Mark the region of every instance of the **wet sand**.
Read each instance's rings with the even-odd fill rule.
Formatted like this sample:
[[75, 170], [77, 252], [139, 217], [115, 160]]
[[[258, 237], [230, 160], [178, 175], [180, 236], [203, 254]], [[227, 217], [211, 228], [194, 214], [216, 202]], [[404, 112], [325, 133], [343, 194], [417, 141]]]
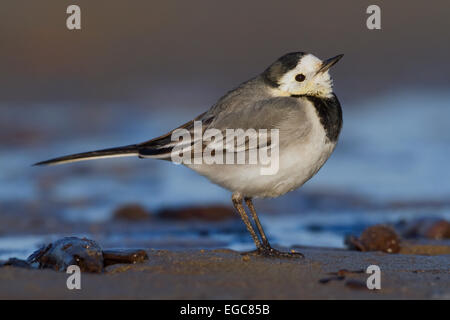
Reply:
[[[305, 255], [305, 259], [276, 259], [242, 255], [238, 252], [230, 250], [210, 250], [182, 251], [148, 250], [149, 260], [143, 263], [132, 265], [115, 265], [107, 267], [103, 274], [82, 274], [81, 283], [81, 290], [67, 290], [66, 285], [67, 274], [50, 270], [33, 270], [14, 267], [3, 267], [0, 271], [0, 299], [197, 299], [450, 299], [450, 253], [447, 246], [447, 250], [436, 252], [442, 255], [392, 254], [376, 252], [361, 252], [337, 249], [315, 248], [295, 248]], [[381, 268], [381, 290], [370, 290], [365, 287], [366, 280], [369, 275], [365, 273], [366, 267], [375, 264]]]

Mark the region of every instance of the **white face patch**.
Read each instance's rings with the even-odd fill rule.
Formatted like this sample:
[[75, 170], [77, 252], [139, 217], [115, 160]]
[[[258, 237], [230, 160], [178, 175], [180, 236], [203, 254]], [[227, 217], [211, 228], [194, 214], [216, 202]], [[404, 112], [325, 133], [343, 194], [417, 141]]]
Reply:
[[[307, 54], [300, 59], [296, 67], [283, 75], [279, 81], [279, 89], [292, 95], [310, 95], [324, 97], [330, 97], [332, 93], [332, 82], [328, 70], [317, 74], [317, 71], [322, 67], [322, 61], [318, 58], [311, 54]], [[301, 74], [305, 77], [303, 81], [295, 80], [303, 78], [296, 76]]]

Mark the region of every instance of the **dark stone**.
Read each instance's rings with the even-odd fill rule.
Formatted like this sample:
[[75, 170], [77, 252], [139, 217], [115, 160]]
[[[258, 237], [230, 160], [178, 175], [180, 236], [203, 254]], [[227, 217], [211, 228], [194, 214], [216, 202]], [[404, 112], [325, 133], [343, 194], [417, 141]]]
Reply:
[[347, 245], [350, 249], [362, 251], [380, 251], [390, 253], [398, 253], [400, 250], [400, 239], [394, 229], [388, 226], [384, 225], [376, 225], [365, 229], [359, 238], [353, 236], [347, 237], [346, 242]]
[[115, 264], [133, 264], [140, 263], [146, 260], [148, 260], [148, 256], [145, 250], [139, 249], [109, 249], [103, 251], [103, 257], [104, 267]]
[[23, 268], [32, 268], [32, 267], [27, 261], [20, 259], [15, 258], [11, 258], [6, 261], [1, 261], [0, 263], [0, 267], [9, 266]]
[[336, 272], [331, 272], [329, 273], [330, 275], [343, 276], [354, 274], [360, 274], [364, 273], [364, 270], [360, 269], [361, 270], [353, 270], [341, 269]]
[[135, 221], [147, 220], [150, 216], [150, 214], [146, 209], [141, 206], [137, 204], [130, 204], [119, 207], [115, 210], [113, 214], [114, 219], [122, 220]]
[[228, 219], [237, 218], [238, 216], [236, 212], [232, 208], [225, 206], [211, 206], [207, 207], [191, 207], [176, 209], [164, 209], [158, 213], [158, 217], [165, 219], [188, 220], [217, 221], [220, 221]]
[[319, 283], [324, 284], [329, 283], [331, 281], [341, 281], [345, 279], [345, 276], [335, 276], [333, 277], [329, 277], [320, 279], [319, 282]]
[[443, 219], [429, 218], [423, 218], [410, 221], [403, 222], [396, 225], [396, 227], [404, 238], [423, 238], [440, 240], [441, 239], [450, 239], [450, 222]]
[[94, 241], [85, 238], [81, 239], [76, 237], [66, 237], [39, 249], [29, 256], [27, 260], [28, 263], [38, 263], [40, 269], [49, 268], [58, 271], [65, 271], [69, 265], [79, 265], [81, 272], [89, 272], [98, 273], [103, 271], [103, 256], [101, 247]]

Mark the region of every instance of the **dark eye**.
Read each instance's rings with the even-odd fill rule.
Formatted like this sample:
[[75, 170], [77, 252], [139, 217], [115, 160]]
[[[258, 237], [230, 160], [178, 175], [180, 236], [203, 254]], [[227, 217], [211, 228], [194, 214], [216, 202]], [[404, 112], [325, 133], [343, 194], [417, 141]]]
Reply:
[[305, 80], [305, 76], [302, 74], [297, 74], [295, 78], [296, 81], [301, 82]]

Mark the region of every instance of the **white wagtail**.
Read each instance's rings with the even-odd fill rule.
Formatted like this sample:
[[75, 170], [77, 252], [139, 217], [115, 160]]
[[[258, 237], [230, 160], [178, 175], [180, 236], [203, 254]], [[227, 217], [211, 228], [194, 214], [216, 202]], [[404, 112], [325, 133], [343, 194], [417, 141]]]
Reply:
[[[342, 127], [342, 110], [339, 102], [333, 91], [329, 70], [343, 55], [338, 56], [322, 61], [313, 55], [301, 52], [287, 53], [273, 63], [262, 73], [229, 92], [207, 111], [189, 122], [171, 131], [167, 134], [142, 143], [66, 156], [37, 163], [36, 165], [58, 164], [92, 159], [127, 156], [134, 156], [170, 160], [174, 149], [173, 132], [178, 129], [193, 132], [196, 122], [201, 121], [203, 133], [206, 129], [213, 129], [222, 132], [231, 128], [278, 130], [278, 169], [275, 174], [262, 175], [260, 169], [263, 164], [229, 164], [183, 163], [187, 166], [219, 185], [231, 191], [233, 204], [244, 222], [256, 245], [256, 253], [276, 257], [302, 257], [301, 253], [293, 252], [287, 253], [276, 250], [271, 247], [262, 227], [252, 202], [253, 198], [278, 197], [301, 186], [318, 172], [334, 150]], [[258, 236], [243, 206], [244, 199], [260, 236]], [[182, 151], [192, 153], [194, 142]], [[249, 148], [246, 139], [245, 146], [247, 153]], [[255, 149], [263, 148], [258, 144]]]

